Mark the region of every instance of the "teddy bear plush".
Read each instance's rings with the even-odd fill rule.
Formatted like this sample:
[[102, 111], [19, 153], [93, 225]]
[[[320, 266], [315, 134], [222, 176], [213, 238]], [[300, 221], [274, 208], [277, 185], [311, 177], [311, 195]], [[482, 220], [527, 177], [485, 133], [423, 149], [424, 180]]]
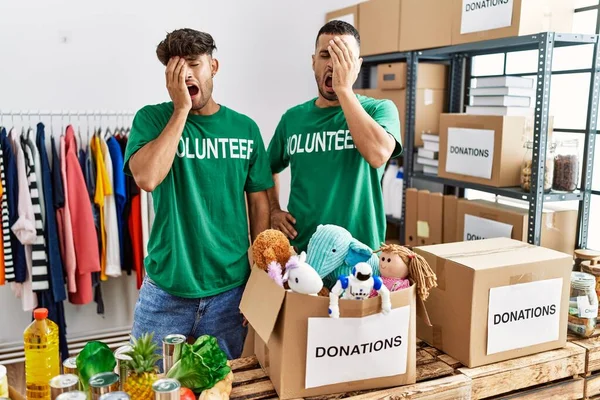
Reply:
[[260, 233], [256, 238], [252, 245], [252, 255], [254, 263], [261, 269], [268, 272], [269, 264], [276, 262], [281, 266], [285, 266], [292, 255], [292, 249], [289, 241], [287, 238], [281, 231], [273, 229], [267, 229]]

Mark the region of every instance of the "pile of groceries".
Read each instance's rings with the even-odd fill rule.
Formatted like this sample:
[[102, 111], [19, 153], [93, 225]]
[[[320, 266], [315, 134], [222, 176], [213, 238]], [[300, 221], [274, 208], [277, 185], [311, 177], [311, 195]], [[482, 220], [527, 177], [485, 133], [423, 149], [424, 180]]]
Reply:
[[[56, 324], [48, 318], [48, 309], [39, 308], [34, 311], [34, 320], [24, 332], [25, 365], [27, 399], [56, 400], [227, 400], [232, 390], [233, 375], [225, 353], [219, 347], [215, 338], [209, 335], [200, 336], [194, 343], [189, 343], [184, 335], [169, 335], [162, 339], [163, 356], [158, 355], [152, 332], [137, 338], [132, 337], [130, 344], [111, 351], [105, 343], [98, 341], [89, 341], [79, 354], [64, 361], [60, 370], [58, 329]], [[0, 365], [0, 399], [8, 396], [8, 383], [6, 379], [6, 369]], [[162, 364], [162, 374], [158, 371]]]

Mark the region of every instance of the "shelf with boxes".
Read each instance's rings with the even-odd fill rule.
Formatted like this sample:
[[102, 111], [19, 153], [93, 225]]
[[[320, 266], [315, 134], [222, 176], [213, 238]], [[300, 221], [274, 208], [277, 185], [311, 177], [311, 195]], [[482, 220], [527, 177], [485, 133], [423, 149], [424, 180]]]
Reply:
[[[495, 2], [474, 0], [368, 0], [343, 9], [330, 12], [325, 20], [341, 19], [354, 24], [361, 36], [361, 54], [363, 66], [356, 91], [374, 97], [389, 98], [397, 104], [402, 118], [404, 151], [402, 160], [404, 189], [401, 218], [388, 216], [388, 221], [400, 224], [400, 241], [405, 243], [405, 191], [419, 181], [443, 184], [443, 194], [455, 193], [462, 197], [466, 188], [526, 201], [529, 206], [526, 242], [540, 245], [544, 202], [579, 201], [577, 247], [586, 248], [587, 240], [599, 89], [598, 35], [573, 33], [575, 5], [574, 0], [549, 0], [534, 2], [521, 0]], [[572, 175], [574, 164], [559, 164], [560, 171], [573, 178], [562, 178], [569, 188], [565, 191], [553, 191], [558, 186], [549, 180], [549, 169], [557, 175], [552, 152], [553, 117], [549, 107], [552, 74], [562, 72], [551, 69], [556, 47], [590, 45], [593, 49], [591, 67], [584, 72], [590, 73], [590, 86], [583, 143], [583, 158], [579, 161], [580, 175]], [[529, 100], [519, 99], [519, 91], [505, 82], [504, 92], [495, 91], [495, 98], [481, 97], [487, 90], [469, 87], [473, 57], [481, 55], [525, 51], [537, 49], [539, 57]], [[448, 132], [442, 132], [444, 121], [447, 128], [452, 128], [454, 139], [463, 134], [463, 140], [472, 140], [473, 130], [487, 131], [487, 144], [497, 149], [484, 164], [455, 165], [457, 157], [453, 156], [448, 169]], [[440, 64], [449, 67], [443, 101], [431, 96], [431, 88], [420, 86], [426, 66]], [[403, 89], [382, 88], [380, 83], [387, 85], [396, 81], [393, 75], [379, 69], [395, 69], [405, 75]], [[513, 133], [520, 129], [527, 132], [530, 143]], [[423, 133], [438, 136], [437, 143], [423, 140]], [[531, 114], [523, 115], [524, 107], [530, 108]], [[442, 102], [443, 111], [435, 110]], [[429, 123], [435, 128], [422, 127]]]
[[[543, 202], [580, 201], [576, 246], [585, 247], [587, 242], [587, 229], [591, 192], [591, 177], [598, 102], [598, 36], [543, 32], [538, 34], [496, 39], [404, 53], [402, 57], [406, 77], [403, 101], [395, 101], [404, 117], [403, 143], [405, 147], [403, 167], [405, 190], [415, 185], [415, 181], [433, 182], [444, 185], [444, 193], [463, 193], [462, 189], [470, 189], [529, 202], [526, 242], [541, 244]], [[549, 111], [552, 62], [555, 47], [592, 44], [594, 48], [590, 80], [589, 103], [584, 140], [581, 178], [575, 174], [576, 185], [568, 190], [555, 191], [547, 173], [556, 172], [549, 142], [553, 129], [553, 118]], [[472, 58], [477, 55], [537, 49], [539, 56], [539, 69], [536, 83], [531, 85], [529, 97], [510, 95], [524, 88], [515, 87], [513, 77], [493, 84], [503, 87], [468, 87], [471, 77], [469, 71]], [[423, 99], [419, 99], [419, 80], [429, 80], [427, 69], [437, 64], [450, 65], [444, 90], [443, 111], [436, 110], [433, 118], [423, 118]], [[378, 72], [377, 89], [358, 89], [358, 93], [395, 99], [392, 94], [381, 87], [383, 71], [389, 70], [391, 63], [400, 59], [395, 53], [365, 56], [366, 69], [372, 69], [376, 64]], [[471, 154], [449, 154], [461, 143], [478, 143], [478, 148], [485, 147], [490, 150], [489, 158], [482, 164], [473, 163]], [[438, 124], [439, 130], [421, 128], [423, 121], [433, 121]], [[506, 102], [520, 99], [520, 109]], [[478, 89], [480, 94], [494, 93], [497, 98], [477, 96]], [[406, 234], [405, 218], [401, 218], [401, 232]], [[363, 87], [374, 80], [362, 76]], [[478, 100], [480, 104], [466, 103], [471, 96]], [[487, 141], [481, 136], [472, 136], [486, 134]], [[408, 243], [405, 236], [400, 240]], [[403, 217], [406, 210], [403, 204]]]

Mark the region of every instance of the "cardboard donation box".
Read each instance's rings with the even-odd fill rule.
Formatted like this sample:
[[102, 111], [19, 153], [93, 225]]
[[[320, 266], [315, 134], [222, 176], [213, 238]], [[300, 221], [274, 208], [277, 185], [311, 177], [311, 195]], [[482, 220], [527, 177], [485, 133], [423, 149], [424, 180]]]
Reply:
[[476, 241], [417, 247], [413, 250], [425, 258], [437, 275], [438, 287], [431, 290], [427, 303], [428, 314], [432, 326], [426, 326], [418, 321], [417, 336], [421, 339], [471, 368], [563, 347], [566, 343], [572, 256], [567, 254], [506, 238], [497, 238]]
[[329, 12], [326, 15], [326, 23], [335, 20], [341, 20], [350, 24], [358, 30], [359, 22], [359, 9], [357, 5], [347, 7]]
[[[465, 241], [478, 240], [499, 237], [506, 237], [526, 242], [528, 231], [528, 205], [521, 206], [516, 203], [505, 204], [483, 200], [469, 200], [461, 199], [458, 203], [457, 222], [458, 240]], [[541, 246], [566, 253], [572, 253], [575, 247], [578, 211], [572, 208], [567, 208], [559, 203], [554, 204], [550, 203], [544, 205], [542, 213], [541, 236]]]
[[518, 116], [488, 116], [461, 114], [442, 114], [440, 118], [440, 134], [439, 167], [438, 176], [445, 178], [453, 179], [496, 187], [512, 187], [520, 185], [520, 167], [526, 151], [524, 144], [528, 137], [532, 136], [534, 124], [534, 119], [530, 117]]
[[369, 0], [358, 4], [360, 14], [359, 31], [361, 38], [361, 56], [446, 46], [451, 44], [452, 21], [450, 17], [452, 13], [452, 0]]
[[376, 297], [365, 300], [339, 300], [340, 318], [330, 318], [328, 314], [329, 297], [310, 296], [287, 291], [279, 286], [263, 271], [254, 267], [248, 282], [240, 306], [242, 312], [256, 331], [255, 353], [264, 371], [268, 375], [281, 399], [287, 399], [360, 390], [383, 388], [416, 383], [416, 325], [417, 305], [421, 305], [419, 313], [428, 322], [422, 303], [418, 302], [414, 285], [407, 289], [391, 293], [392, 311], [386, 315], [381, 314], [381, 297]]
[[542, 32], [552, 31], [562, 33], [568, 33], [572, 31], [574, 8], [574, 0], [448, 0], [453, 3], [452, 18], [454, 22], [452, 28], [452, 45], [456, 44], [509, 37], [536, 34]]

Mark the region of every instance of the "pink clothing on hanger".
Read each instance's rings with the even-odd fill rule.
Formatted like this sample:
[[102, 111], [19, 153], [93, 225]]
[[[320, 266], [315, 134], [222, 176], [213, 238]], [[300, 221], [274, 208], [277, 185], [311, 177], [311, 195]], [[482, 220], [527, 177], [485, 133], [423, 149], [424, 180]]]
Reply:
[[76, 260], [71, 215], [69, 207], [69, 199], [67, 195], [68, 186], [66, 166], [65, 138], [61, 135], [60, 142], [60, 158], [61, 172], [65, 197], [64, 208], [57, 212], [59, 234], [62, 243], [61, 248], [65, 272], [67, 277], [69, 297], [77, 292], [76, 265]]
[[64, 139], [65, 148], [66, 180], [69, 184], [65, 186], [65, 198], [68, 198], [68, 206], [71, 217], [77, 269], [77, 293], [70, 297], [72, 304], [86, 304], [93, 301], [92, 272], [100, 272], [100, 261], [98, 244], [91, 206], [86, 184], [77, 154], [77, 147], [73, 127], [68, 125]]

